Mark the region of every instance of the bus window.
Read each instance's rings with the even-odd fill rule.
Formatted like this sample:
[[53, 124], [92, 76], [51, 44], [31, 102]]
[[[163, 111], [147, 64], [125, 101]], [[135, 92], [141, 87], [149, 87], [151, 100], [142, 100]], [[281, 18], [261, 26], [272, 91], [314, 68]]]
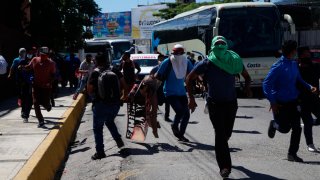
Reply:
[[228, 39], [228, 44], [230, 48], [238, 53], [243, 57], [252, 56], [260, 56], [273, 55], [275, 51], [281, 47], [281, 38], [279, 35], [281, 30], [278, 21], [279, 17], [275, 8], [269, 8], [260, 7], [256, 8], [232, 9], [225, 9], [221, 10], [220, 15], [219, 35], [222, 35]]
[[[208, 26], [211, 22], [213, 16], [215, 20], [216, 14], [216, 13], [215, 9], [210, 9], [208, 10], [207, 10], [199, 12], [198, 19], [198, 26]], [[213, 22], [215, 22], [214, 20]]]
[[116, 60], [120, 59], [122, 55], [125, 51], [129, 50], [131, 45], [130, 42], [112, 42], [111, 44], [113, 48], [113, 59]]

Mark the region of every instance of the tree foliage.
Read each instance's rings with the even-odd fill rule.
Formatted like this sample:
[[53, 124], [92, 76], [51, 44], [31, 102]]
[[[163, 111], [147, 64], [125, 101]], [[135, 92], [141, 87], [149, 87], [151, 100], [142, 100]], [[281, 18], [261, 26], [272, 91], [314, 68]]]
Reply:
[[195, 9], [202, 6], [216, 4], [221, 3], [240, 2], [252, 2], [253, 0], [213, 0], [212, 2], [194, 3], [166, 3], [168, 7], [169, 8], [165, 9], [159, 10], [159, 12], [152, 14], [155, 16], [161, 17], [161, 18], [166, 20], [172, 18], [178, 14]]
[[92, 34], [87, 27], [92, 26], [92, 18], [100, 14], [100, 10], [98, 6], [94, 0], [32, 0], [31, 9], [31, 29], [32, 39], [39, 45], [44, 45], [52, 47], [56, 49], [60, 49], [64, 47], [75, 49], [80, 48], [83, 44], [83, 36], [92, 37]]

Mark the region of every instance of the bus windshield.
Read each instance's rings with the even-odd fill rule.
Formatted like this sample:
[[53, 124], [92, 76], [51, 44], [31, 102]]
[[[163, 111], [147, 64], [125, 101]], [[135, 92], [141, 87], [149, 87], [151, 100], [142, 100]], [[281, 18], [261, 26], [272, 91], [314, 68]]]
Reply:
[[130, 42], [112, 42], [111, 44], [113, 48], [113, 59], [116, 60], [120, 59], [121, 57], [124, 52], [130, 49]]
[[107, 47], [104, 45], [87, 45], [85, 48], [85, 53], [92, 53], [105, 52]]
[[253, 57], [270, 56], [274, 55], [274, 52], [280, 49], [281, 45], [281, 35], [280, 22], [279, 15], [274, 6], [273, 8], [267, 7], [249, 7], [251, 8], [227, 9], [222, 9], [219, 15], [220, 19], [219, 30], [219, 34], [227, 38], [228, 42], [229, 48], [239, 53], [241, 57]]

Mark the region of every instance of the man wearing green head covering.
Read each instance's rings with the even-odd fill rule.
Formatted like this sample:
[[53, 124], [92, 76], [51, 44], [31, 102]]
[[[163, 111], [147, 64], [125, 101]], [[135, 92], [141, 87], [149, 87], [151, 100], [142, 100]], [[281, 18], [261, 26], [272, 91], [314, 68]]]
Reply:
[[207, 80], [208, 90], [208, 96], [207, 101], [209, 112], [209, 116], [215, 130], [215, 145], [216, 157], [220, 170], [220, 174], [223, 178], [227, 178], [231, 172], [232, 165], [228, 142], [231, 136], [234, 123], [238, 106], [235, 85], [235, 79], [238, 74], [241, 73], [245, 80], [245, 89], [248, 96], [251, 96], [250, 85], [251, 79], [243, 64], [242, 60], [238, 54], [228, 49], [227, 40], [221, 36], [216, 36], [212, 41], [211, 49], [207, 59], [199, 62], [187, 77], [186, 81], [189, 98], [189, 109], [194, 110], [196, 106], [195, 100], [191, 92], [192, 86], [192, 81], [200, 75], [204, 75]]

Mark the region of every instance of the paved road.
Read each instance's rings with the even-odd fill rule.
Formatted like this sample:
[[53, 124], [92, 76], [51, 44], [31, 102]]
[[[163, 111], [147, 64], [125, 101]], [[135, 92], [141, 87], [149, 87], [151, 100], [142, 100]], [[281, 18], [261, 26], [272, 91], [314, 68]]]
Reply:
[[[83, 122], [79, 129], [75, 145], [72, 147], [70, 156], [64, 169], [62, 179], [126, 179], [139, 180], [162, 179], [166, 180], [187, 179], [221, 179], [219, 175], [215, 158], [214, 145], [214, 131], [207, 115], [203, 114], [203, 107], [204, 103], [202, 99], [197, 99], [198, 108], [191, 116], [190, 123], [188, 127], [186, 137], [190, 139], [192, 143], [183, 143], [179, 142], [173, 137], [170, 126], [168, 122], [163, 121], [163, 114], [159, 114], [159, 119], [161, 126], [158, 139], [153, 138], [152, 133], [149, 133], [145, 143], [140, 143], [126, 142], [126, 147], [130, 153], [129, 157], [124, 157], [119, 154], [115, 144], [110, 136], [109, 132], [105, 131], [105, 141], [107, 158], [97, 161], [90, 160], [90, 156], [94, 153], [94, 144], [92, 128], [92, 113], [88, 107], [83, 118]], [[305, 163], [296, 163], [288, 162], [286, 158], [290, 135], [277, 133], [274, 139], [267, 138], [267, 129], [269, 122], [272, 117], [266, 100], [252, 99], [239, 99], [239, 108], [233, 134], [229, 144], [231, 148], [233, 164], [232, 174], [230, 175], [230, 179], [319, 179], [320, 161], [320, 154], [316, 153], [311, 153], [306, 150], [306, 144], [303, 135], [300, 145], [300, 150], [298, 154], [305, 160]], [[126, 121], [125, 112], [126, 108], [121, 108], [120, 113], [116, 121], [123, 135], [125, 131]], [[314, 127], [314, 140], [316, 145], [320, 146], [320, 132], [319, 127]], [[159, 110], [163, 111], [163, 107]]]

